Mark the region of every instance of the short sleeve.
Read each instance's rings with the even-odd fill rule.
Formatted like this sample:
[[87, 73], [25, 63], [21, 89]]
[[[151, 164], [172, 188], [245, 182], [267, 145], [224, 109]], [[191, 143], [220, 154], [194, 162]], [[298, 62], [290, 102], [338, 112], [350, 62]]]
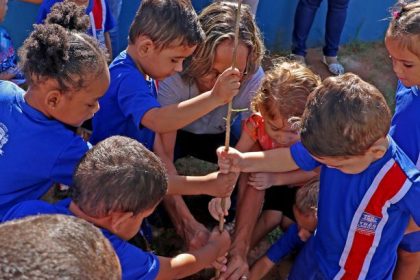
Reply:
[[420, 231], [416, 231], [404, 235], [403, 239], [402, 240], [399, 245], [399, 248], [409, 252], [420, 252]]
[[302, 144], [303, 143], [299, 142], [293, 145], [292, 145], [290, 149], [292, 157], [298, 167], [306, 171], [310, 171], [314, 169], [320, 165], [320, 163], [316, 161]]
[[[119, 246], [115, 249], [117, 254], [119, 258], [122, 269], [123, 275], [123, 279], [134, 279], [151, 280], [156, 278], [158, 274], [160, 266], [159, 261], [157, 256], [151, 253], [142, 251], [142, 250], [132, 245], [127, 242], [125, 242]], [[110, 241], [115, 245], [114, 242]]]
[[420, 197], [420, 180], [418, 179], [414, 182], [410, 188], [410, 189], [404, 197], [402, 201], [404, 206], [413, 218], [415, 222], [419, 227], [420, 225], [420, 207], [418, 206]]
[[291, 253], [292, 250], [301, 248], [305, 242], [300, 239], [298, 235], [298, 228], [296, 224], [292, 224], [284, 234], [280, 238], [276, 243], [271, 246], [267, 253], [267, 257], [274, 263], [278, 263], [281, 259]]
[[[258, 90], [262, 80], [264, 77], [264, 72], [262, 68], [263, 67], [259, 67], [257, 71], [247, 80], [242, 89], [244, 93], [243, 93], [241, 98], [243, 98], [245, 103], [250, 107], [249, 104], [251, 103], [252, 99], [256, 94]], [[241, 112], [241, 116], [242, 120], [243, 120], [249, 117], [252, 113], [251, 109]], [[240, 108], [234, 108], [237, 109], [242, 109]]]
[[140, 127], [143, 116], [151, 109], [161, 107], [156, 97], [154, 87], [154, 83], [143, 80], [138, 80], [138, 74], [128, 74], [120, 84], [120, 87], [118, 91], [118, 102], [122, 112], [126, 118], [131, 119], [136, 127]]
[[53, 181], [57, 183], [62, 183], [72, 187], [74, 181], [72, 180], [73, 174], [77, 165], [81, 159], [89, 149], [89, 144], [82, 139], [81, 137], [75, 136], [69, 145], [65, 147], [58, 157], [53, 166], [51, 172], [51, 177]]

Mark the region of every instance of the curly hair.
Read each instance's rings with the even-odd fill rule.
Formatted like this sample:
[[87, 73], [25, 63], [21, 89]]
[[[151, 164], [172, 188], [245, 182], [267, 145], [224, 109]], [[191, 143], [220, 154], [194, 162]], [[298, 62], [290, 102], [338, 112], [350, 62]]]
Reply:
[[301, 142], [312, 155], [320, 157], [335, 156], [343, 156], [341, 157], [362, 155], [379, 139], [386, 136], [389, 130], [391, 118], [391, 112], [381, 92], [374, 86], [364, 81], [359, 77], [351, 72], [337, 77], [330, 77], [325, 79], [320, 86], [311, 93], [308, 99], [301, 123]]
[[391, 9], [392, 13], [392, 17], [386, 34], [386, 38], [398, 39], [399, 43], [402, 48], [406, 48], [413, 53], [420, 56], [420, 47], [418, 42], [420, 41], [420, 1], [415, 1], [411, 3], [406, 3], [406, 1], [398, 1], [398, 3]]
[[[204, 43], [199, 44], [192, 57], [188, 58], [184, 63], [184, 69], [182, 76], [185, 80], [190, 80], [202, 77], [212, 69], [212, 67], [217, 46], [225, 40], [234, 40], [237, 4], [228, 2], [215, 2], [204, 9], [199, 16], [199, 20], [206, 36]], [[239, 42], [243, 43], [249, 50], [247, 65], [245, 72], [249, 74], [254, 74], [260, 66], [265, 50], [261, 37], [260, 31], [254, 20], [253, 16], [248, 5], [244, 5], [241, 9], [239, 32]]]
[[280, 116], [284, 119], [288, 119], [292, 117], [301, 117], [303, 113], [308, 96], [321, 83], [321, 79], [308, 68], [296, 62], [291, 62], [283, 60], [274, 65], [273, 69], [267, 72], [258, 90], [251, 103], [252, 111], [257, 112], [262, 110], [267, 114], [269, 118], [274, 119]]
[[180, 45], [193, 46], [201, 43], [204, 38], [204, 33], [198, 21], [197, 15], [189, 0], [143, 0], [130, 27], [129, 34], [129, 43], [134, 44], [136, 39], [142, 35], [148, 36], [154, 43], [158, 47], [162, 49], [178, 41]]
[[47, 79], [53, 79], [57, 81], [61, 90], [66, 91], [70, 89], [78, 90], [86, 86], [92, 75], [98, 76], [107, 70], [106, 54], [95, 39], [83, 33], [65, 30], [65, 28], [57, 24], [41, 24], [39, 25], [34, 25], [34, 30], [25, 41], [22, 48], [18, 51], [23, 71], [28, 81], [29, 86], [34, 85]]
[[74, 182], [73, 192], [72, 196], [73, 200], [83, 212], [93, 217], [102, 217], [106, 214], [112, 212], [132, 212], [135, 214], [151, 209], [156, 206], [167, 192], [168, 181], [165, 168], [159, 158], [137, 141], [124, 136], [113, 136], [102, 141], [97, 144], [90, 150], [86, 154], [76, 168], [73, 178]]
[[89, 27], [90, 23], [89, 17], [86, 13], [85, 8], [69, 0], [65, 0], [65, 1], [54, 4], [51, 9], [45, 20], [45, 24], [57, 24], [63, 27], [68, 30], [72, 31], [76, 31], [85, 33]]

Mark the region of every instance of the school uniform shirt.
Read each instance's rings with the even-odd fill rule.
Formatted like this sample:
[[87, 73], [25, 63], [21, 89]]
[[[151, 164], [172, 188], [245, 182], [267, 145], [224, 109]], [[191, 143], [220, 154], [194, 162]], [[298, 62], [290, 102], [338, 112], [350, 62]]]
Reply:
[[61, 122], [47, 118], [44, 114], [30, 106], [24, 99], [24, 91], [13, 83], [5, 81], [0, 81], [0, 217], [12, 206], [22, 201], [38, 199], [44, 195], [54, 183], [61, 183], [72, 186], [72, 176], [76, 165], [89, 148], [88, 144]]
[[[195, 82], [184, 81], [180, 74], [176, 74], [162, 81], [159, 82], [158, 100], [162, 106], [165, 106], [179, 103], [197, 96], [200, 94]], [[226, 117], [228, 105], [224, 105], [216, 108], [207, 114], [181, 129], [196, 134], [219, 134], [225, 132], [226, 126]], [[244, 120], [248, 118], [251, 113], [249, 108], [251, 100], [256, 93], [264, 75], [262, 68], [260, 67], [256, 72], [242, 82], [239, 92], [233, 99], [232, 108], [235, 109], [245, 109], [245, 111], [241, 112], [241, 119]], [[240, 112], [234, 111], [232, 113], [232, 123], [234, 122], [239, 113]]]
[[320, 270], [329, 279], [340, 279], [345, 276], [354, 279], [392, 279], [392, 275], [397, 259], [397, 249], [408, 223], [411, 214], [416, 223], [420, 225], [420, 209], [418, 205], [420, 198], [420, 174], [414, 165], [389, 136], [389, 148], [383, 157], [375, 161], [365, 170], [358, 174], [346, 174], [336, 169], [328, 167], [314, 160], [300, 142], [291, 147], [291, 153], [294, 160], [299, 167], [304, 170], [311, 170], [321, 165], [319, 201], [318, 206], [318, 223], [315, 235], [314, 257]]
[[[124, 240], [107, 230], [101, 228], [101, 230], [104, 235], [111, 243], [119, 259], [122, 271], [122, 279], [125, 280], [151, 280], [157, 277], [159, 270], [159, 261], [157, 256], [151, 253], [145, 252]], [[70, 212], [69, 207], [72, 199], [65, 199], [53, 204], [42, 201], [27, 201], [19, 204], [14, 207], [3, 217], [2, 222], [40, 214], [60, 214], [74, 216], [72, 212]]]
[[99, 100], [100, 105], [100, 109], [95, 115], [93, 119], [93, 132], [90, 141], [94, 144], [111, 136], [118, 135], [126, 136], [137, 140], [151, 151], [153, 147], [155, 133], [141, 124], [142, 117], [151, 109], [160, 107], [156, 94], [156, 89], [152, 80], [148, 81], [138, 69], [133, 60], [125, 50], [110, 64], [110, 70], [111, 82], [108, 90], [104, 96]]
[[91, 27], [88, 33], [89, 33], [100, 42], [101, 45], [105, 46], [105, 32], [109, 32], [115, 25], [115, 21], [111, 13], [108, 2], [107, 0], [93, 0], [93, 6], [92, 13], [89, 14], [91, 23]]
[[[38, 16], [36, 22], [38, 24], [42, 24], [50, 12], [52, 6], [57, 3], [65, 1], [63, 0], [44, 0], [41, 5], [38, 12]], [[92, 10], [93, 6], [93, 0], [89, 0], [88, 4], [86, 8], [86, 14], [89, 15]]]
[[278, 263], [281, 259], [290, 254], [293, 250], [300, 249], [306, 242], [302, 241], [298, 235], [299, 230], [297, 224], [295, 223], [290, 225], [286, 232], [270, 247], [266, 255], [273, 263]]
[[[390, 134], [398, 145], [416, 165], [419, 170], [420, 168], [420, 89], [416, 86], [406, 88], [399, 80], [397, 87], [395, 112], [391, 124]], [[405, 235], [399, 247], [410, 252], [420, 252], [420, 231], [416, 231]]]

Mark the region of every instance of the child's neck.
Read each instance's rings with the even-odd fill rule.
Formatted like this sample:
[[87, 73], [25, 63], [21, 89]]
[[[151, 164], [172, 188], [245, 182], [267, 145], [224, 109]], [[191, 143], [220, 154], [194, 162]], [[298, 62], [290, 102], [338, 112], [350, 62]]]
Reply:
[[88, 215], [82, 210], [79, 207], [79, 206], [72, 201], [69, 206], [69, 210], [77, 217], [87, 221], [93, 224], [98, 227], [111, 231], [111, 226], [108, 217], [102, 218], [98, 218], [92, 217]]
[[39, 111], [43, 114], [48, 118], [52, 118], [53, 117], [49, 114], [44, 105], [44, 99], [39, 96], [43, 94], [36, 93], [30, 86], [24, 96], [24, 98], [27, 104], [28, 104], [33, 108]]
[[135, 46], [132, 45], [128, 45], [127, 50], [127, 52], [130, 56], [134, 62], [136, 66], [139, 71], [147, 81], [151, 80], [150, 76], [147, 74], [146, 73], [141, 65], [140, 61], [138, 61], [135, 50]]

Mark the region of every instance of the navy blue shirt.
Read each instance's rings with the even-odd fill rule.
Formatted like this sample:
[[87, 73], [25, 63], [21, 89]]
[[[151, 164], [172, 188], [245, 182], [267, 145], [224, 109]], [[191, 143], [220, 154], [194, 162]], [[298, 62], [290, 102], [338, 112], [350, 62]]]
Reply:
[[93, 132], [90, 141], [94, 144], [111, 136], [118, 135], [126, 136], [137, 140], [151, 151], [153, 147], [155, 133], [151, 130], [141, 125], [141, 121], [144, 115], [151, 109], [160, 107], [157, 97], [156, 89], [153, 81], [147, 81], [137, 67], [133, 60], [125, 50], [110, 64], [110, 72], [111, 80], [109, 88], [105, 95], [100, 100], [100, 109], [95, 115], [93, 119]]

